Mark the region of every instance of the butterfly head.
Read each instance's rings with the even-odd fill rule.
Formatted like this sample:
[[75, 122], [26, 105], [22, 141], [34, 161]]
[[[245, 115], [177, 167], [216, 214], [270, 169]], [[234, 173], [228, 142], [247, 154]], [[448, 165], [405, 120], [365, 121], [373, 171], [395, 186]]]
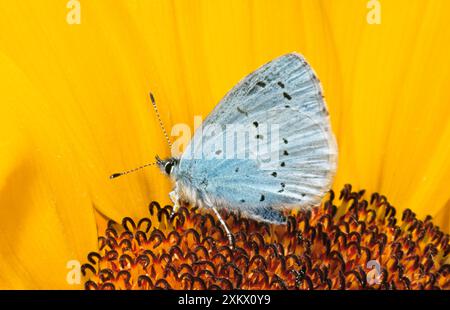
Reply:
[[158, 166], [166, 175], [170, 176], [173, 174], [175, 167], [176, 169], [179, 163], [179, 160], [175, 158], [171, 157], [172, 158], [162, 159], [158, 157], [160, 156], [156, 156], [156, 162]]

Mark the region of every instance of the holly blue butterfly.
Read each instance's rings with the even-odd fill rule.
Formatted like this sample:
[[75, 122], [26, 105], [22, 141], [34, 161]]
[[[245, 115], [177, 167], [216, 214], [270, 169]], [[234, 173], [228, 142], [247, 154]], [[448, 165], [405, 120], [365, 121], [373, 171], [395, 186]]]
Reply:
[[[275, 59], [250, 74], [237, 84], [220, 102], [205, 120], [181, 156], [164, 159], [156, 158], [156, 163], [164, 173], [172, 179], [175, 185], [173, 190], [169, 195], [174, 204], [173, 213], [177, 211], [181, 201], [213, 210], [225, 231], [232, 246], [233, 236], [218, 211], [222, 207], [230, 211], [239, 212], [244, 216], [260, 221], [278, 224], [286, 223], [282, 210], [294, 208], [310, 208], [318, 204], [330, 188], [337, 167], [337, 147], [331, 127], [327, 108], [320, 83], [311, 67], [300, 54], [291, 53]], [[152, 101], [157, 112], [153, 96]]]
[[[170, 193], [175, 213], [181, 200], [206, 208], [212, 209], [223, 226], [232, 245], [232, 235], [217, 209], [222, 208], [240, 212], [245, 216], [256, 220], [279, 224], [286, 223], [281, 211], [286, 208], [308, 208], [318, 204], [329, 189], [336, 169], [337, 149], [320, 83], [311, 67], [301, 55], [292, 53], [280, 57], [266, 64], [243, 79], [224, 97], [203, 123], [202, 130], [197, 130], [191, 142], [180, 158], [157, 159], [158, 166], [175, 182], [174, 190]], [[236, 135], [239, 131], [247, 133], [245, 141], [236, 142]], [[264, 125], [275, 125], [276, 132], [259, 131]], [[206, 135], [205, 130], [208, 126], [215, 129]]]

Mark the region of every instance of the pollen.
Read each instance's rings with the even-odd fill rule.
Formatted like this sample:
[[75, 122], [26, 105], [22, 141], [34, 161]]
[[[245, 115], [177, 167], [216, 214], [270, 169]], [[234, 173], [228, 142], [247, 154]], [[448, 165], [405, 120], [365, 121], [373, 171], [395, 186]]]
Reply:
[[171, 218], [172, 206], [161, 207], [156, 201], [149, 204], [149, 217], [137, 220], [125, 217], [121, 224], [110, 221], [103, 235], [99, 237], [98, 252], [90, 252], [82, 269], [86, 289], [299, 289], [303, 290], [328, 289], [450, 289], [449, 241], [450, 237], [434, 225], [430, 216], [420, 221], [409, 208], [398, 217], [394, 207], [390, 205], [386, 197], [377, 193], [367, 196], [364, 191], [354, 192], [349, 184], [341, 190], [338, 200], [333, 191], [328, 192], [321, 205], [310, 210], [294, 210], [287, 213], [287, 225], [272, 225], [251, 220], [237, 214], [220, 211], [235, 238], [235, 248], [230, 248], [227, 237], [220, 224], [213, 215], [196, 207], [183, 207]]

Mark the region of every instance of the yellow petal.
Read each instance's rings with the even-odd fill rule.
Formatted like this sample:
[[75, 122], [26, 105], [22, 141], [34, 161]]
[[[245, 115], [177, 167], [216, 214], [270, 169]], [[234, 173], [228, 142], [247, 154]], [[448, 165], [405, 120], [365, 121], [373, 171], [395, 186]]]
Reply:
[[[1, 242], [2, 273], [0, 284], [6, 287], [44, 287], [46, 279], [43, 264], [55, 269], [46, 284], [60, 287], [67, 259], [96, 246], [93, 206], [106, 216], [118, 220], [125, 216], [142, 217], [146, 215], [146, 205], [152, 198], [168, 203], [169, 181], [153, 168], [111, 181], [109, 175], [153, 160], [154, 155], [170, 155], [147, 95], [150, 90], [155, 94], [162, 118], [169, 130], [176, 123], [193, 124], [194, 115], [206, 116], [225, 93], [241, 78], [270, 59], [288, 52], [297, 51], [305, 55], [322, 81], [340, 151], [338, 171], [334, 187], [339, 190], [345, 182], [387, 195], [399, 211], [409, 207], [421, 217], [429, 213], [437, 218], [438, 223], [449, 229], [449, 201], [447, 181], [450, 176], [449, 150], [449, 96], [448, 92], [450, 63], [446, 53], [449, 49], [450, 29], [445, 25], [450, 3], [443, 1], [424, 2], [420, 0], [382, 1], [382, 25], [370, 25], [366, 23], [367, 0], [343, 1], [290, 0], [276, 1], [117, 1], [81, 1], [81, 25], [68, 25], [66, 2], [26, 0], [19, 3], [0, 2], [1, 111], [2, 145], [0, 171], [2, 217], [12, 217], [9, 223], [0, 226], [6, 237]], [[51, 237], [59, 246], [47, 248]], [[43, 249], [46, 256], [35, 255]]]
[[[341, 121], [337, 129], [340, 154], [339, 169], [335, 187], [350, 182], [371, 191], [380, 191], [401, 211], [406, 208], [412, 209], [421, 218], [428, 214], [435, 216], [443, 209], [448, 208], [449, 193], [446, 180], [450, 177], [450, 164], [447, 159], [450, 155], [448, 143], [449, 109], [450, 94], [447, 90], [450, 80], [450, 64], [447, 53], [450, 43], [450, 30], [447, 26], [446, 12], [450, 9], [450, 3], [443, 1], [426, 2], [420, 1], [381, 1], [382, 15], [381, 25], [369, 25], [365, 18], [367, 1], [351, 1], [341, 5], [325, 6], [330, 22], [342, 72], [343, 91]], [[450, 219], [439, 218], [436, 223], [443, 224]]]
[[[87, 252], [96, 247], [97, 234], [91, 201], [84, 184], [76, 182], [77, 171], [65, 164], [64, 158], [69, 161], [76, 160], [72, 154], [63, 151], [67, 142], [54, 135], [54, 131], [63, 129], [57, 116], [53, 111], [49, 111], [45, 97], [40, 90], [33, 86], [24, 72], [11, 60], [0, 54], [0, 68], [5, 77], [0, 84], [0, 91], [2, 95], [0, 131], [0, 139], [2, 146], [0, 150], [1, 165], [0, 170], [0, 217], [2, 221], [0, 227], [0, 289], [11, 289], [80, 288], [80, 283], [67, 283], [67, 263], [72, 260], [83, 261]], [[33, 104], [22, 105], [28, 101]]]

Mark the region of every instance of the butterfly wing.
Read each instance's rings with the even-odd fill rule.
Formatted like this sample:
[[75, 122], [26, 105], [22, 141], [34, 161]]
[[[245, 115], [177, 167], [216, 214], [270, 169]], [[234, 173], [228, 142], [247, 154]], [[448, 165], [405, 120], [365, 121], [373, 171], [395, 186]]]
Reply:
[[[229, 92], [204, 122], [202, 131], [197, 131], [192, 141], [181, 158], [179, 171], [189, 178], [189, 185], [219, 204], [243, 211], [250, 217], [271, 222], [282, 222], [278, 210], [284, 207], [317, 205], [330, 186], [336, 167], [337, 151], [320, 85], [311, 68], [302, 57], [296, 54], [287, 54], [265, 65], [248, 76]], [[245, 133], [245, 139], [237, 139], [238, 135]]]
[[205, 126], [216, 123], [229, 124], [242, 121], [243, 117], [281, 105], [288, 105], [304, 113], [321, 118], [328, 116], [327, 106], [324, 102], [322, 88], [312, 68], [302, 56], [296, 53], [291, 53], [280, 57], [264, 65], [243, 79], [231, 90], [224, 97], [207, 118], [204, 123]]

